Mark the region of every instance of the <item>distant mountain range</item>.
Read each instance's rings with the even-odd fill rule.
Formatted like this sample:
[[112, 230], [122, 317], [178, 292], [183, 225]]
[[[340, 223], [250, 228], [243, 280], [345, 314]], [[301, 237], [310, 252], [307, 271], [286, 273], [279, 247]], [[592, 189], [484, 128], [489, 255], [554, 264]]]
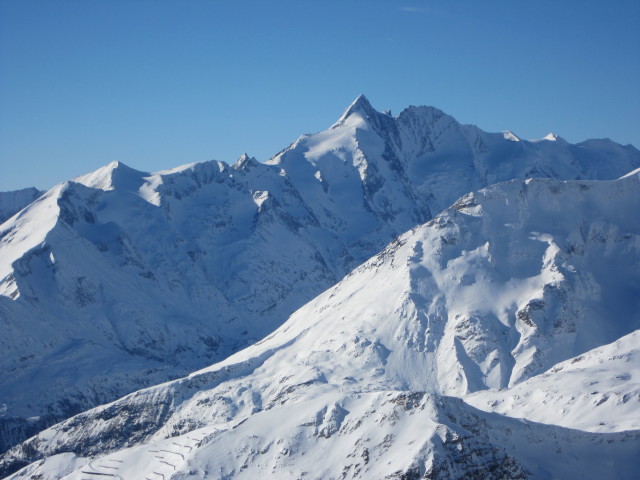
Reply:
[[[363, 95], [325, 132], [304, 136], [263, 164], [244, 154], [234, 165], [210, 161], [153, 173], [141, 172], [116, 162], [43, 192], [0, 195], [0, 210], [11, 216], [0, 227], [0, 346], [0, 435], [5, 455], [0, 463], [5, 474], [46, 456], [47, 460], [28, 467], [14, 478], [74, 478], [116, 463], [122, 478], [143, 478], [166, 466], [132, 459], [175, 442], [182, 446], [164, 461], [191, 478], [255, 478], [267, 471], [280, 478], [370, 478], [470, 478], [474, 471], [492, 472], [483, 478], [578, 478], [578, 472], [614, 472], [625, 479], [640, 465], [629, 453], [640, 451], [637, 331], [640, 327], [640, 174], [640, 151], [608, 140], [590, 140], [573, 145], [552, 134], [539, 141], [523, 141], [510, 132], [492, 134], [459, 122], [433, 107], [409, 107], [396, 117], [375, 111]], [[139, 389], [180, 377], [184, 378], [132, 394], [115, 403], [82, 413], [18, 444], [49, 425]], [[604, 454], [617, 465], [597, 466]], [[526, 416], [527, 424], [503, 416]], [[591, 377], [601, 384], [585, 388]], [[88, 465], [88, 455], [103, 459]]]

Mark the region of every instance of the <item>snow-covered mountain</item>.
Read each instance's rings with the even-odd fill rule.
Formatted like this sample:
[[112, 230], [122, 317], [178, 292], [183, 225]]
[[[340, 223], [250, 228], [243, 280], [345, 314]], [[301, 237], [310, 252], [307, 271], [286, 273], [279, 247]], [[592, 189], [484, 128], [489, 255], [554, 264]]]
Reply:
[[[144, 385], [155, 384], [220, 359], [270, 332], [281, 318], [336, 281], [336, 276], [323, 260], [337, 243], [319, 229], [297, 194], [275, 168], [213, 162], [188, 166], [174, 171], [148, 174], [114, 163], [94, 173], [57, 186], [1, 226], [0, 304], [2, 359], [1, 367], [4, 439], [9, 444], [47, 423], [115, 398]], [[280, 193], [277, 201], [267, 192], [274, 189]], [[39, 420], [21, 420], [38, 415]]]
[[[354, 227], [344, 226], [346, 232], [365, 224], [372, 233], [383, 229], [378, 219], [400, 231], [406, 231], [406, 225], [422, 223], [449, 206], [461, 195], [501, 181], [539, 177], [566, 179], [615, 179], [639, 167], [640, 152], [630, 145], [624, 147], [609, 140], [590, 140], [573, 145], [556, 136], [536, 141], [521, 140], [511, 132], [488, 133], [472, 125], [462, 125], [450, 116], [433, 107], [408, 107], [396, 117], [376, 111], [364, 96], [360, 96], [331, 128], [324, 132], [303, 136], [268, 162], [284, 169], [294, 185], [305, 194], [319, 219], [329, 216], [332, 223], [349, 224], [353, 215], [361, 219]], [[362, 192], [361, 201], [354, 201], [353, 192]]]
[[464, 196], [432, 220], [407, 232], [334, 286], [294, 313], [284, 325], [261, 341], [212, 366], [175, 381], [145, 389], [62, 422], [9, 451], [1, 461], [6, 471], [31, 463], [11, 478], [76, 479], [108, 473], [124, 478], [284, 478], [635, 478], [640, 468], [639, 385], [640, 325], [640, 170], [615, 181], [512, 180]]
[[[0, 449], [4, 450], [50, 424], [140, 388], [171, 379], [220, 360], [275, 330], [297, 309], [328, 288], [403, 232], [424, 222], [465, 193], [502, 180], [535, 176], [565, 179], [614, 179], [640, 166], [640, 152], [631, 146], [624, 147], [607, 140], [591, 140], [573, 146], [556, 136], [529, 143], [510, 133], [489, 134], [473, 126], [463, 125], [433, 107], [410, 107], [396, 117], [375, 111], [362, 95], [349, 107], [335, 125], [323, 132], [302, 137], [263, 165], [244, 154], [234, 165], [211, 161], [154, 173], [137, 171], [117, 162], [53, 188], [0, 225], [0, 430]], [[489, 377], [463, 376], [464, 380], [449, 380], [459, 391], [506, 385], [507, 378], [524, 378], [563, 357], [572, 349], [555, 343], [549, 352], [537, 344], [531, 361], [510, 366], [505, 351], [485, 362], [480, 370]], [[585, 349], [592, 344], [580, 337]]]
[[5, 221], [31, 203], [45, 192], [44, 192], [32, 187], [14, 191], [0, 192], [0, 224]]
[[556, 365], [544, 373], [529, 379], [512, 388], [500, 390], [494, 389], [480, 391], [466, 397], [466, 402], [481, 409], [540, 422], [595, 432], [608, 432], [640, 429], [640, 330], [636, 330], [612, 343], [592, 350]]

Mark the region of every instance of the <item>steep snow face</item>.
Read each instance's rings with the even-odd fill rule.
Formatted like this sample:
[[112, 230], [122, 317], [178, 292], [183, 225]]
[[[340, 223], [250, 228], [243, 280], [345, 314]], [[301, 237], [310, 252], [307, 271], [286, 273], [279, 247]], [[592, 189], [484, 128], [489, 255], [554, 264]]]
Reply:
[[44, 192], [32, 187], [19, 190], [6, 192], [0, 192], [0, 224], [1, 224], [18, 212], [41, 196]]
[[[455, 478], [507, 469], [496, 478], [580, 478], [582, 465], [613, 469], [617, 478], [632, 478], [640, 439], [638, 431], [592, 434], [532, 424], [481, 413], [445, 395], [463, 396], [489, 388], [510, 388], [473, 400], [480, 406], [525, 393], [545, 382], [544, 372], [564, 371], [570, 358], [575, 365], [587, 358], [606, 359], [617, 347], [633, 356], [635, 332], [640, 326], [640, 229], [636, 213], [640, 208], [640, 174], [613, 181], [578, 181], [534, 180], [505, 182], [465, 196], [435, 219], [407, 233], [333, 287], [293, 314], [286, 324], [265, 339], [219, 363], [176, 381], [137, 392], [112, 404], [96, 408], [46, 430], [3, 456], [5, 472], [40, 458], [70, 451], [80, 457], [106, 455], [90, 469], [119, 459], [123, 472], [145, 472], [156, 465], [148, 453], [164, 451], [159, 455], [179, 476], [243, 478], [267, 467], [277, 478], [310, 472], [318, 477], [380, 478], [386, 475], [446, 475]], [[597, 432], [596, 415], [562, 414], [562, 422], [539, 406], [540, 419]], [[564, 401], [567, 410], [592, 407], [580, 399], [573, 404], [547, 388], [545, 395], [552, 408]], [[622, 414], [608, 429], [613, 432], [637, 427], [630, 415]], [[586, 396], [586, 372], [573, 382], [576, 396]], [[35, 463], [15, 477], [42, 471]], [[602, 347], [627, 335], [618, 346]], [[636, 388], [629, 384], [619, 400]], [[610, 371], [617, 370], [622, 362], [609, 364]], [[621, 382], [635, 378], [632, 370]], [[602, 459], [615, 458], [613, 465]]]
[[[294, 311], [332, 285], [403, 232], [423, 222], [467, 192], [499, 180], [537, 176], [564, 178], [613, 178], [640, 166], [640, 152], [603, 139], [574, 146], [562, 141], [532, 143], [462, 125], [433, 107], [409, 107], [397, 117], [375, 111], [365, 97], [359, 97], [329, 130], [301, 138], [264, 165], [244, 155], [232, 166], [215, 161], [187, 165], [156, 173], [136, 171], [117, 161], [56, 187], [0, 226], [0, 344], [4, 354], [0, 360], [0, 451], [54, 421], [148, 385], [175, 378], [219, 360], [275, 330]], [[506, 351], [479, 362], [481, 374], [466, 374], [451, 382], [459, 392], [508, 383], [529, 375], [518, 370], [526, 364], [536, 371], [551, 362], [522, 344], [533, 360], [514, 365]], [[427, 336], [416, 327], [415, 342], [427, 344], [431, 356], [440, 331], [436, 319]], [[417, 273], [410, 279], [404, 275], [394, 291], [401, 297], [414, 283], [428, 285]], [[474, 244], [476, 262], [487, 263], [493, 254]], [[546, 236], [522, 242], [524, 248], [547, 245]], [[495, 325], [508, 321], [510, 313], [492, 313], [500, 318]], [[419, 374], [418, 383], [430, 375], [437, 379], [442, 373]], [[436, 317], [443, 307], [437, 301], [433, 307]], [[456, 347], [462, 358], [466, 343]], [[509, 337], [515, 347], [521, 337]], [[541, 276], [534, 285], [547, 285]], [[431, 362], [425, 353], [420, 362]]]
[[151, 174], [135, 170], [118, 161], [114, 161], [106, 165], [91, 173], [74, 178], [72, 182], [80, 184], [90, 188], [108, 191], [117, 189], [124, 192], [136, 193], [145, 182], [144, 178]]
[[508, 390], [487, 390], [475, 393], [465, 398], [466, 402], [484, 410], [492, 411], [513, 417], [520, 417], [542, 423], [559, 425], [582, 430], [598, 432], [609, 432], [640, 429], [640, 334], [639, 329], [609, 344], [592, 350], [556, 365], [543, 374], [531, 378]]
[[[639, 228], [635, 212], [640, 206], [638, 175], [611, 182], [563, 182], [539, 180], [504, 183], [466, 196], [434, 220], [404, 236], [329, 291], [294, 314], [287, 325], [265, 342], [295, 340], [299, 350], [285, 364], [299, 363], [298, 373], [322, 365], [322, 376], [330, 383], [343, 383], [354, 363], [365, 373], [354, 379], [361, 389], [379, 388], [391, 379], [395, 388], [407, 388], [459, 395], [486, 388], [511, 386], [542, 372], [559, 362], [613, 340], [640, 327], [638, 288], [640, 280]], [[611, 278], [610, 269], [615, 268], [617, 278]]]
[[[47, 234], [55, 224], [60, 211], [55, 199], [67, 188], [64, 184], [51, 190], [16, 215], [0, 225], [0, 249], [2, 253], [0, 263], [0, 300], [3, 296], [15, 299], [19, 297], [20, 293], [17, 287], [14, 263], [43, 243]], [[32, 220], [37, 217], [37, 221]]]
[[[122, 395], [145, 384], [158, 383], [220, 359], [272, 331], [280, 319], [337, 280], [324, 258], [339, 258], [339, 243], [317, 229], [317, 223], [299, 196], [277, 169], [252, 161], [230, 166], [216, 161], [154, 174], [139, 172], [117, 163], [57, 187], [1, 226], [0, 235], [0, 324], [2, 404], [3, 440], [10, 443], [48, 422], [45, 417], [60, 418]], [[34, 422], [14, 420], [36, 415], [44, 417]]]
[[409, 228], [430, 218], [431, 213], [425, 201], [415, 195], [404, 173], [392, 164], [381, 160], [385, 152], [385, 143], [378, 133], [379, 129], [394, 128], [393, 119], [387, 115], [376, 112], [362, 95], [345, 112], [339, 121], [328, 130], [317, 134], [301, 137], [290, 147], [266, 163], [283, 169], [294, 186], [300, 191], [322, 227], [338, 236], [347, 247], [346, 269], [353, 268]]
[[[360, 96], [345, 112], [338, 122], [325, 132], [301, 137], [288, 148], [267, 162], [282, 167], [295, 185], [313, 199], [310, 204], [322, 225], [334, 231], [349, 244], [356, 237], [361, 245], [384, 243], [416, 224], [424, 222], [447, 207], [463, 194], [501, 181], [539, 177], [566, 179], [615, 179], [640, 166], [640, 152], [631, 146], [623, 147], [608, 140], [590, 140], [574, 146], [557, 137], [558, 141], [523, 141], [511, 133], [487, 133], [474, 126], [460, 124], [452, 117], [433, 107], [409, 107], [395, 117], [376, 111], [364, 96]], [[358, 249], [354, 248], [353, 256], [361, 261], [368, 257], [358, 256]]]

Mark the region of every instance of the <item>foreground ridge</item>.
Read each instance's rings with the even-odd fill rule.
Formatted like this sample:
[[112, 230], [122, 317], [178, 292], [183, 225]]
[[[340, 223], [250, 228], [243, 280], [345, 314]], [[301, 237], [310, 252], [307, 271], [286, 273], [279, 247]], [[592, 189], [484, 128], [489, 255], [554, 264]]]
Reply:
[[[94, 466], [118, 462], [122, 478], [141, 478], [154, 472], [181, 478], [255, 478], [266, 471], [274, 478], [477, 478], [633, 478], [638, 469], [640, 390], [637, 385], [639, 340], [640, 228], [634, 214], [640, 207], [640, 173], [612, 181], [560, 181], [548, 179], [506, 182], [466, 195], [432, 220], [404, 234], [337, 284], [294, 313], [284, 325], [265, 339], [219, 363], [176, 381], [139, 391], [116, 402], [85, 412], [45, 431], [7, 453], [1, 461], [6, 470], [45, 458], [44, 462], [32, 463], [10, 479], [44, 475], [80, 478], [91, 457]], [[509, 404], [503, 399], [536, 394], [541, 385], [551, 385], [555, 374], [571, 381], [572, 395], [545, 387], [543, 402], [532, 400], [540, 423], [514, 418], [523, 412], [517, 402]], [[610, 383], [595, 375], [599, 369], [618, 380]], [[503, 413], [482, 412], [466, 402]], [[590, 412], [600, 408], [604, 416]], [[574, 401], [575, 396], [593, 399]]]

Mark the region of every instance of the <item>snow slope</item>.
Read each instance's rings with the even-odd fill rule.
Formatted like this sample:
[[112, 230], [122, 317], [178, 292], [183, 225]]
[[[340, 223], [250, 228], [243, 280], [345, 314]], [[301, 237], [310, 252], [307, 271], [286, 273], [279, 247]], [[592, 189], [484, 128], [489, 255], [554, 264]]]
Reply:
[[31, 203], [45, 192], [44, 192], [32, 187], [14, 191], [0, 192], [0, 224], [2, 223]]
[[[428, 223], [411, 230], [337, 284], [294, 313], [275, 333], [221, 362], [182, 379], [140, 391], [62, 422], [9, 451], [1, 460], [5, 472], [46, 457], [45, 463], [34, 463], [11, 478], [40, 474], [47, 478], [80, 478], [83, 472], [107, 472], [110, 465], [124, 478], [153, 478], [153, 472], [177, 478], [253, 478], [268, 470], [274, 478], [350, 478], [533, 478], [634, 478], [639, 468], [640, 432], [637, 428], [637, 332], [640, 327], [640, 172], [615, 181], [560, 181], [544, 179], [506, 182], [466, 195]], [[613, 410], [606, 429], [593, 409], [601, 399]], [[525, 415], [526, 421], [476, 410], [464, 401], [511, 416]], [[607, 399], [592, 397], [594, 389], [611, 393]], [[55, 459], [73, 452], [63, 463]]]
[[640, 331], [636, 330], [610, 344], [592, 350], [556, 365], [546, 372], [506, 390], [484, 390], [465, 397], [466, 402], [481, 409], [519, 418], [525, 418], [538, 422], [558, 425], [594, 432], [609, 432], [629, 430], [640, 430], [640, 356]]
[[482, 478], [487, 479], [571, 479], [612, 478], [633, 480], [640, 466], [637, 446], [640, 441], [640, 432], [593, 434], [525, 421], [520, 421], [476, 410], [458, 399], [420, 392], [385, 391], [349, 394], [332, 391], [285, 406], [278, 406], [255, 414], [243, 422], [234, 422], [195, 430], [187, 434], [135, 446], [93, 459], [68, 453], [59, 454], [28, 466], [10, 478], [14, 480], [36, 478], [40, 480], [98, 478], [108, 475], [123, 479], [250, 479], [263, 478], [284, 479], [299, 478], [322, 479], [376, 478], [399, 479], [415, 478], [444, 479]]
[[[425, 221], [465, 193], [497, 181], [538, 176], [568, 179], [614, 179], [640, 166], [640, 151], [602, 139], [571, 145], [561, 140], [528, 142], [462, 125], [434, 107], [410, 107], [396, 117], [375, 111], [361, 95], [327, 131], [303, 136], [264, 165], [245, 155], [232, 165], [214, 161], [187, 165], [162, 172], [140, 172], [117, 162], [57, 186], [0, 225], [0, 370], [0, 452], [52, 423], [140, 388], [181, 376], [223, 358], [275, 330], [290, 314], [336, 282], [403, 232]], [[509, 360], [487, 359], [482, 371], [488, 380], [451, 381], [459, 391], [506, 384], [513, 370], [520, 379], [522, 367], [539, 371], [572, 349], [559, 346], [542, 355], [528, 349], [533, 361], [509, 366]], [[530, 240], [540, 250], [547, 240]], [[585, 349], [592, 344], [580, 337]], [[492, 312], [501, 319], [506, 313]], [[503, 351], [496, 358], [508, 358]]]
[[[267, 192], [273, 182], [284, 191], [288, 184], [276, 169], [260, 166], [240, 168], [212, 162], [151, 175], [117, 164], [58, 186], [0, 227], [1, 276], [0, 319], [3, 354], [0, 367], [5, 418], [41, 416], [65, 417], [143, 386], [154, 384], [219, 359], [267, 334], [273, 328], [268, 319], [277, 319], [331, 284], [337, 279], [322, 257], [334, 244], [313, 248], [319, 242], [299, 234], [301, 221], [305, 223], [307, 236], [315, 236], [314, 222], [295, 192], [280, 191], [286, 210]], [[42, 419], [33, 424], [17, 423], [17, 429], [37, 429]], [[11, 432], [5, 430], [5, 441], [12, 442]]]
[[[539, 177], [566, 179], [615, 179], [640, 166], [640, 152], [632, 146], [623, 147], [609, 140], [590, 140], [573, 145], [559, 138], [555, 141], [515, 141], [501, 133], [487, 133], [472, 125], [462, 125], [450, 116], [433, 107], [409, 107], [395, 117], [376, 111], [364, 96], [360, 96], [328, 131], [301, 137], [289, 147], [267, 162], [279, 166], [285, 170], [294, 185], [312, 200], [309, 204], [322, 224], [324, 219], [348, 241], [353, 237], [352, 230], [368, 229], [365, 239], [378, 232], [389, 232], [393, 238], [414, 225], [428, 220], [464, 194], [501, 181]], [[354, 198], [354, 191], [362, 194]]]

